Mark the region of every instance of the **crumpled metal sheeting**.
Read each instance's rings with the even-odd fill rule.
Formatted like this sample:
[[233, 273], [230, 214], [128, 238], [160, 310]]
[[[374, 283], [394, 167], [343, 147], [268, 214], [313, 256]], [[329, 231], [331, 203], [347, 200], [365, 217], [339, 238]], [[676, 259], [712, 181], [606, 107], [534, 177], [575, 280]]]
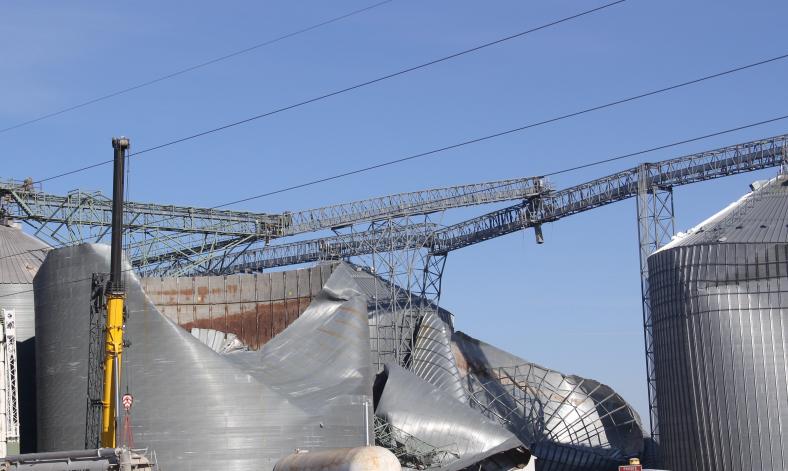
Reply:
[[463, 385], [451, 346], [451, 326], [440, 317], [438, 312], [428, 312], [421, 320], [412, 355], [410, 370], [434, 386], [445, 391], [460, 402], [467, 403], [468, 399], [467, 393]]
[[[362, 369], [349, 378], [347, 366], [321, 361], [322, 378], [337, 377], [330, 384], [300, 383], [305, 373], [269, 385], [264, 382], [265, 374], [258, 374], [263, 368], [251, 368], [232, 358], [243, 354], [219, 355], [156, 310], [143, 294], [135, 277], [129, 275], [126, 282], [129, 317], [126, 330], [133, 345], [123, 353], [125, 366], [122, 390], [128, 386], [135, 399], [133, 417], [135, 445], [155, 449], [159, 464], [168, 471], [205, 469], [258, 470], [272, 469], [276, 460], [297, 448], [316, 449], [359, 446], [365, 444], [364, 401], [371, 401], [371, 374]], [[86, 403], [85, 399], [88, 352], [88, 312], [91, 272], [107, 272], [109, 251], [107, 246], [82, 245], [53, 251], [42, 267], [36, 280], [39, 328], [39, 451], [80, 448], [83, 444]], [[289, 335], [316, 352], [356, 349], [356, 364], [366, 363], [369, 369], [369, 342], [366, 329], [356, 329], [342, 341], [329, 333], [342, 332], [348, 320], [347, 312], [360, 311], [365, 319], [364, 304], [358, 297], [342, 300], [347, 291], [339, 290], [326, 308], [320, 305], [327, 300], [316, 301], [311, 309], [313, 320], [318, 317], [327, 335], [312, 343], [311, 324], [299, 325], [299, 318], [282, 335], [284, 343]], [[317, 353], [311, 356], [276, 356], [277, 369], [296, 371], [322, 355]], [[322, 408], [303, 407], [308, 393]], [[267, 361], [260, 351], [257, 360]], [[305, 374], [318, 369], [312, 365]]]
[[[257, 352], [241, 352], [230, 356], [236, 363], [241, 364], [250, 375], [276, 390], [292, 403], [316, 416], [324, 416], [333, 423], [350, 427], [363, 425], [366, 401], [371, 421], [372, 399], [370, 395], [374, 376], [369, 348], [366, 299], [354, 285], [345, 265], [341, 265], [335, 271], [307, 309], [290, 327], [267, 343]], [[360, 445], [365, 442], [362, 433]]]
[[458, 331], [453, 337], [454, 349], [461, 370], [465, 375], [465, 383], [471, 394], [470, 404], [504, 425], [530, 446], [537, 457], [537, 468], [541, 470], [565, 469], [576, 470], [588, 470], [613, 466], [642, 451], [643, 439], [639, 416], [620, 396], [607, 386], [596, 381], [574, 376], [568, 376], [526, 361]]
[[475, 464], [484, 469], [500, 469], [493, 457], [507, 453], [508, 457], [498, 456], [498, 463], [527, 464], [530, 454], [516, 437], [499, 425], [485, 418], [444, 391], [435, 387], [411, 372], [396, 365], [385, 365], [384, 373], [385, 380], [374, 413], [393, 426], [434, 447], [453, 451], [458, 457], [440, 465], [440, 469], [447, 471], [459, 470]]

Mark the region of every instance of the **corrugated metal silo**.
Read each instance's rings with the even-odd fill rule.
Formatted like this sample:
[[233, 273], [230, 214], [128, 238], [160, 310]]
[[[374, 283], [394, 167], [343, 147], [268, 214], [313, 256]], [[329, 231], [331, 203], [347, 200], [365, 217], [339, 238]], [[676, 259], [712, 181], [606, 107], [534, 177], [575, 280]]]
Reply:
[[16, 224], [0, 224], [0, 308], [15, 310], [16, 319], [17, 343], [21, 447], [24, 452], [35, 452], [35, 351], [34, 298], [32, 288], [33, 279], [45, 256], [48, 246], [39, 240], [24, 233]]
[[654, 254], [648, 260], [654, 328], [655, 361], [661, 446], [666, 468], [677, 471], [714, 470], [788, 470], [788, 178], [783, 176], [770, 181]]

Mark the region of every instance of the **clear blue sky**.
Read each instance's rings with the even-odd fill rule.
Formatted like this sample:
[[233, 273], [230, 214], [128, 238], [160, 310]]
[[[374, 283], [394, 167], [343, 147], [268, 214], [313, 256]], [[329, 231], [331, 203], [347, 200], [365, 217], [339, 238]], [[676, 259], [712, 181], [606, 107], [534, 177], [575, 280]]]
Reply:
[[[785, 1], [630, 1], [603, 12], [348, 94], [133, 159], [130, 186], [132, 199], [200, 206], [213, 205], [529, 123], [788, 52], [783, 24], [788, 11]], [[125, 133], [137, 150], [363, 81], [516, 32], [601, 4], [596, 2], [434, 1], [397, 0], [380, 8], [227, 61], [79, 110], [0, 135], [1, 177], [37, 179], [111, 157], [110, 137]], [[564, 219], [545, 228], [545, 245], [535, 245], [532, 232], [514, 234], [451, 254], [445, 271], [443, 305], [455, 313], [458, 328], [544, 366], [601, 380], [621, 392], [645, 417], [646, 403], [634, 200]], [[226, 2], [5, 2], [0, 11], [0, 129], [280, 35], [375, 2], [341, 2], [310, 1]], [[788, 60], [742, 73], [394, 167], [239, 205], [238, 209], [273, 212], [300, 209], [373, 196], [430, 187], [539, 174], [785, 114]], [[677, 228], [689, 227], [743, 194], [750, 181], [774, 174], [768, 171], [676, 189]], [[785, 132], [786, 121], [642, 157], [652, 161]], [[76, 188], [110, 190], [109, 166], [45, 183], [45, 190], [58, 193]], [[560, 188], [637, 164], [633, 160], [562, 175], [553, 181]]]

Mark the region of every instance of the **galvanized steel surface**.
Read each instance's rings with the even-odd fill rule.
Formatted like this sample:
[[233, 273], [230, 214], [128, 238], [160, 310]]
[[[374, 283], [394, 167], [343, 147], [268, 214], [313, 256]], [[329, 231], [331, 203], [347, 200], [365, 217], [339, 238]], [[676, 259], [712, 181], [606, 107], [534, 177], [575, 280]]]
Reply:
[[[516, 437], [498, 424], [491, 421], [444, 391], [430, 384], [413, 373], [396, 365], [386, 365], [384, 373], [385, 382], [376, 405], [375, 414], [393, 426], [431, 445], [452, 451], [457, 457], [441, 466], [442, 470], [450, 471], [461, 469], [483, 462], [487, 459], [500, 454], [508, 454], [506, 469], [527, 464], [530, 454]], [[500, 467], [492, 465], [492, 470]]]
[[654, 339], [661, 444], [667, 467], [675, 471], [716, 470], [767, 470], [788, 469], [788, 227], [788, 180], [784, 176], [744, 199], [688, 236], [651, 256], [648, 261], [654, 321]]
[[32, 284], [35, 275], [46, 255], [48, 246], [39, 240], [26, 234], [20, 228], [0, 224], [0, 308], [15, 309], [17, 318], [17, 334], [18, 342], [23, 342], [35, 335]]
[[441, 316], [449, 317], [447, 312], [428, 312], [422, 319], [417, 335], [411, 361], [411, 370], [418, 376], [447, 393], [462, 403], [468, 403], [468, 396], [462, 381], [451, 346], [452, 327]]
[[0, 308], [15, 310], [16, 320], [19, 395], [21, 446], [24, 451], [35, 451], [35, 349], [34, 294], [32, 288], [33, 278], [45, 257], [48, 247], [45, 243], [24, 233], [19, 227], [0, 224]]
[[38, 268], [46, 256], [47, 245], [39, 240], [26, 234], [19, 227], [0, 224], [0, 284], [28, 284], [32, 282]]
[[218, 276], [180, 277], [141, 277], [142, 288], [161, 313], [187, 330], [198, 329], [210, 329], [234, 335], [252, 350], [256, 350], [282, 331], [301, 315], [329, 278], [335, 264], [323, 264], [310, 268], [280, 272]]
[[[363, 402], [372, 402], [369, 348], [366, 320], [366, 302], [351, 286], [319, 296], [298, 320], [260, 351], [219, 355], [162, 314], [145, 297], [135, 277], [127, 277], [129, 317], [126, 330], [133, 345], [124, 352], [124, 383], [135, 398], [133, 417], [135, 445], [154, 447], [163, 470], [217, 469], [244, 470], [272, 469], [276, 460], [297, 448], [316, 449], [359, 446], [366, 443]], [[53, 251], [36, 277], [39, 356], [39, 451], [79, 447], [84, 433], [89, 287], [90, 273], [107, 271], [109, 250], [103, 246], [84, 245]]]
[[788, 241], [788, 174], [784, 174], [768, 182], [759, 182], [759, 189], [746, 195], [738, 201], [686, 234], [678, 236], [676, 241], [665, 248], [681, 245], [685, 246], [708, 243], [778, 243]]

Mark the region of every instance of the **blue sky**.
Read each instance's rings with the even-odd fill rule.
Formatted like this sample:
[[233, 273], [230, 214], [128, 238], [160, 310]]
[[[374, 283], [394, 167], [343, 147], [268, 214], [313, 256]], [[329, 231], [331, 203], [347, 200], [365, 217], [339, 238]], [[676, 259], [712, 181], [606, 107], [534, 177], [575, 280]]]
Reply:
[[[130, 186], [131, 199], [199, 206], [210, 206], [515, 127], [788, 52], [781, 21], [788, 13], [786, 1], [629, 1], [599, 13], [363, 89], [132, 159]], [[111, 157], [110, 137], [124, 133], [138, 150], [341, 88], [514, 33], [602, 4], [595, 2], [495, 2], [395, 0], [374, 10], [171, 80], [0, 135], [1, 177], [39, 179]], [[446, 269], [442, 304], [455, 313], [458, 328], [525, 358], [562, 371], [596, 378], [616, 388], [646, 417], [645, 381], [634, 201], [625, 201], [545, 226], [545, 245], [536, 246], [531, 232], [514, 234], [450, 254]], [[374, 3], [361, 1], [243, 2], [50, 2], [5, 2], [0, 9], [0, 129], [239, 49]], [[723, 78], [389, 168], [238, 205], [237, 209], [272, 212], [307, 208], [385, 194], [431, 187], [539, 174], [786, 114], [787, 60]], [[740, 196], [751, 181], [775, 174], [767, 171], [676, 189], [677, 228], [686, 229]], [[786, 132], [785, 121], [643, 156], [640, 160], [657, 160]], [[57, 193], [76, 188], [111, 190], [109, 166], [45, 183], [44, 190]], [[637, 159], [557, 176], [552, 183], [561, 188], [637, 164]], [[446, 222], [472, 213], [460, 212]]]

